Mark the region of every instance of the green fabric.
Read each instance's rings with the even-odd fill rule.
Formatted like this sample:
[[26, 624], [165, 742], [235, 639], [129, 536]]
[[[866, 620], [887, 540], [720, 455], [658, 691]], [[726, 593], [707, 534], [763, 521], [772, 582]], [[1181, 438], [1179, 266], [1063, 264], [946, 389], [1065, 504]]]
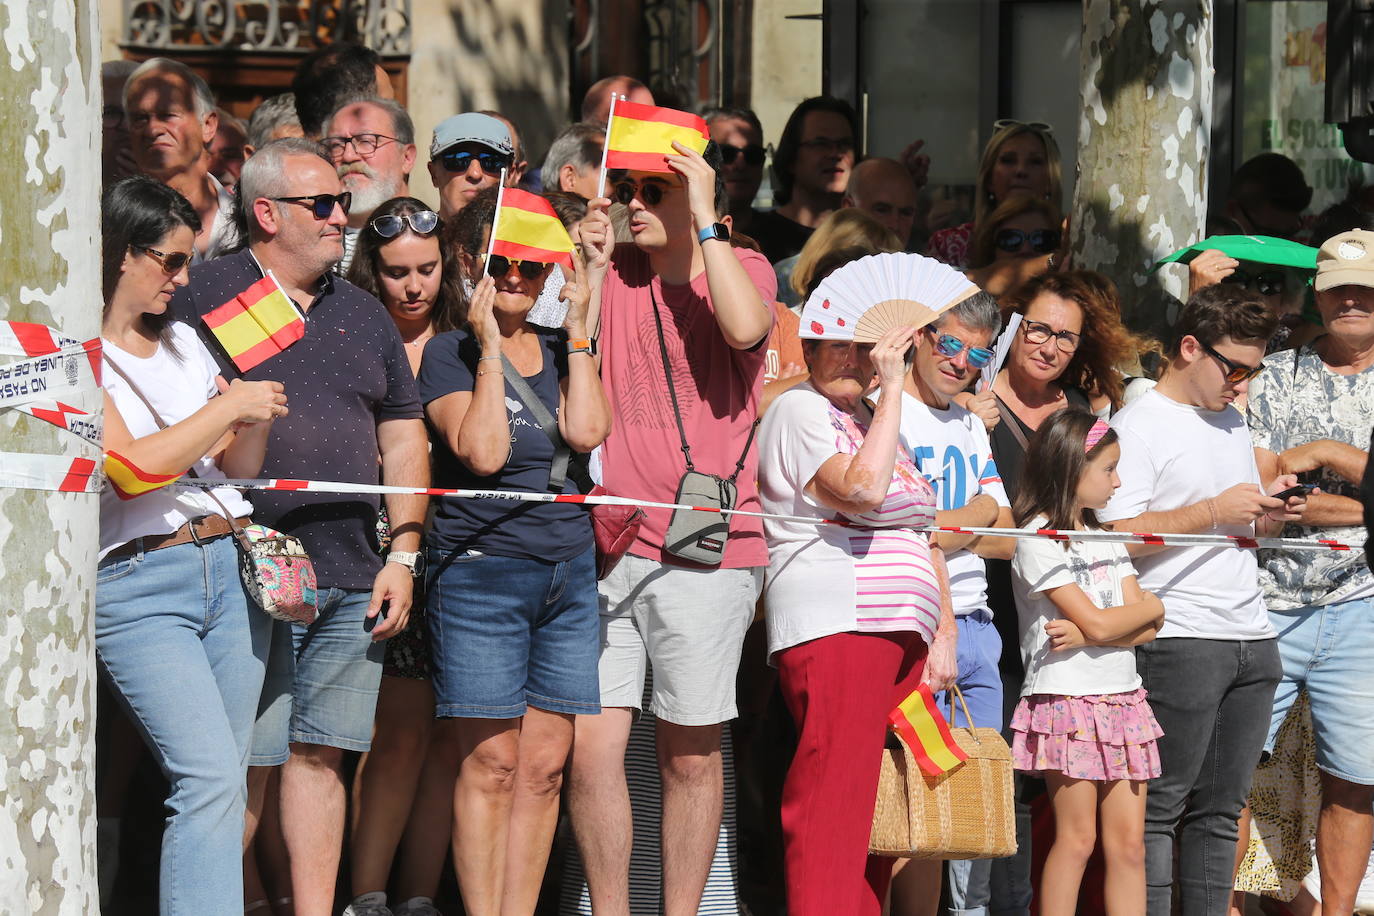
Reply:
[[1315, 271], [1318, 248], [1282, 239], [1263, 236], [1237, 235], [1223, 235], [1208, 238], [1170, 254], [1155, 264], [1153, 271], [1167, 263], [1188, 263], [1202, 251], [1216, 249], [1235, 259], [1246, 261]]

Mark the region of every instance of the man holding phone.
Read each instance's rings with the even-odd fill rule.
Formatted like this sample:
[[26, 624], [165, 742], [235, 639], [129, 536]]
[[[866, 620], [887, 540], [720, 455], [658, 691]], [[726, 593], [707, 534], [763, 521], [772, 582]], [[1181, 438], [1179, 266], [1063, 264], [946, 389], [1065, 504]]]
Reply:
[[[1284, 674], [1278, 686], [1265, 749], [1271, 751], [1278, 731], [1301, 689], [1309, 694], [1322, 794], [1316, 841], [1323, 914], [1351, 912], [1374, 834], [1374, 685], [1367, 676], [1368, 660], [1374, 652], [1374, 579], [1360, 551], [1262, 550], [1259, 556], [1264, 597], [1277, 638]], [[1261, 475], [1300, 474], [1317, 485], [1301, 522], [1285, 526], [1284, 536], [1350, 542], [1364, 532], [1359, 486], [1367, 464], [1368, 433], [1374, 406], [1374, 232], [1356, 230], [1337, 235], [1321, 246], [1314, 293], [1326, 334], [1306, 346], [1270, 355], [1251, 386], [1248, 418]]]
[[[1156, 594], [1165, 605], [1165, 621], [1155, 640], [1137, 648], [1137, 667], [1164, 735], [1158, 742], [1163, 774], [1150, 782], [1145, 801], [1145, 854], [1148, 914], [1162, 916], [1171, 913], [1175, 839], [1183, 916], [1225, 913], [1232, 889], [1239, 818], [1263, 744], [1281, 667], [1274, 631], [1262, 599], [1255, 552], [1230, 546], [1132, 550], [1141, 587]], [[1177, 320], [1160, 384], [1121, 410], [1111, 421], [1121, 440], [1120, 488], [1099, 517], [1113, 529], [1142, 532], [1268, 535], [1301, 516], [1303, 497], [1272, 497], [1298, 482], [1290, 475], [1273, 479], [1258, 468], [1244, 416], [1232, 406], [1260, 370], [1266, 344], [1277, 326], [1277, 317], [1260, 298], [1232, 284], [1206, 286], [1192, 297]]]

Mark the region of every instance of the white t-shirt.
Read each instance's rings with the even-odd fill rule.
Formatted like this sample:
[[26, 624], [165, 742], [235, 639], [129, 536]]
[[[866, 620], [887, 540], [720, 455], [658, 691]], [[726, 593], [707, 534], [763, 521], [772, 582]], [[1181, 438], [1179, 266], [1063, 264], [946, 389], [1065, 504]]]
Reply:
[[[128, 353], [106, 339], [102, 342], [107, 361], [113, 361], [137, 386], [169, 427], [183, 420], [205, 406], [209, 398], [217, 394], [215, 362], [191, 327], [176, 321], [170, 326], [180, 360], [160, 344], [153, 356], [144, 359]], [[100, 559], [115, 548], [139, 537], [170, 534], [194, 517], [225, 514], [208, 494], [198, 489], [172, 486], [158, 488], [130, 500], [120, 499], [108, 484], [101, 492], [100, 531]], [[152, 415], [119, 374], [107, 365], [102, 372], [103, 387], [114, 403], [131, 435], [138, 439], [160, 430]], [[252, 507], [236, 489], [218, 486], [212, 492], [237, 519], [250, 515]], [[203, 458], [194, 465], [196, 474], [201, 478], [224, 479], [225, 475], [209, 458]]]
[[[768, 519], [763, 523], [769, 550], [769, 569], [765, 590], [769, 655], [809, 640], [844, 632], [917, 631], [928, 643], [939, 620], [939, 593], [930, 559], [928, 538], [909, 529], [933, 523], [934, 511], [930, 490], [908, 463], [905, 472], [925, 498], [919, 505], [911, 503], [896, 472], [888, 504], [861, 518], [868, 527], [852, 528]], [[839, 514], [807, 495], [805, 488], [823, 463], [840, 453], [852, 453], [846, 436], [832, 423], [830, 402], [805, 382], [780, 395], [764, 416], [758, 434], [760, 499], [764, 513], [833, 520]], [[881, 518], [891, 508], [892, 519]]]
[[[1060, 542], [1039, 538], [1019, 539], [1012, 563], [1014, 594], [1018, 611], [1025, 676], [1020, 696], [1041, 695], [1076, 696], [1122, 693], [1137, 690], [1142, 682], [1136, 671], [1134, 649], [1129, 647], [1088, 646], [1060, 651], [1053, 651], [1044, 624], [1064, 617], [1046, 592], [1062, 586], [1076, 583], [1095, 606], [1104, 609], [1124, 605], [1122, 580], [1137, 574], [1123, 544], [1104, 542]], [[1048, 520], [1040, 515], [1028, 527], [1043, 527]]]
[[[1010, 506], [993, 457], [986, 429], [983, 422], [963, 407], [953, 404], [943, 410], [932, 409], [917, 397], [904, 392], [900, 435], [904, 447], [916, 466], [935, 489], [938, 511], [960, 509], [982, 493], [992, 496], [1000, 507]], [[981, 610], [989, 613], [984, 560], [969, 550], [960, 550], [946, 556], [954, 614], [964, 616]]]
[[[1261, 483], [1245, 418], [1233, 407], [1212, 411], [1182, 404], [1152, 389], [1118, 412], [1110, 423], [1120, 437], [1121, 457], [1117, 470], [1123, 484], [1099, 517], [1104, 521], [1133, 518], [1145, 512], [1163, 512], [1199, 503], [1239, 483]], [[1258, 563], [1254, 551], [1230, 547], [1173, 547], [1136, 560], [1141, 588], [1156, 593], [1167, 611], [1158, 638], [1189, 637], [1225, 640], [1263, 639], [1274, 636], [1260, 591]], [[1205, 533], [1254, 536], [1251, 525], [1221, 526]]]

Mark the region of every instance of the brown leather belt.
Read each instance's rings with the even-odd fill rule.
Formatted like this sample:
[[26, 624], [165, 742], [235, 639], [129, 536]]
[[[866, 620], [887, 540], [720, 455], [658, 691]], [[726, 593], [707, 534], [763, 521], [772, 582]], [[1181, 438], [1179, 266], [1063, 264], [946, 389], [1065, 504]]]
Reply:
[[[105, 558], [122, 557], [192, 542], [203, 543], [232, 533], [233, 529], [225, 517], [217, 515], [208, 515], [188, 522], [170, 534], [146, 536], [135, 539], [109, 552]], [[252, 523], [248, 516], [236, 520], [240, 527]]]

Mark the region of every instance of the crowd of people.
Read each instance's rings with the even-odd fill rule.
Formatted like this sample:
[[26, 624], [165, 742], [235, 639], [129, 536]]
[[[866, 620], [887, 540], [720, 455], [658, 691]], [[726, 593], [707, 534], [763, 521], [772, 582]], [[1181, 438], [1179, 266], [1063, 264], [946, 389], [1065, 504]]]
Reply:
[[[437, 211], [412, 184], [424, 143], [372, 51], [339, 43], [306, 57], [289, 93], [265, 99], [244, 123], [221, 109], [202, 77], [171, 58], [105, 65], [103, 244], [105, 444], [152, 479], [188, 475], [212, 482], [102, 498], [95, 631], [102, 683], [119, 706], [103, 718], [98, 841], [103, 898], [113, 903], [130, 750], [141, 738], [168, 782], [156, 902], [163, 915], [436, 916], [450, 863], [466, 914], [637, 913], [954, 914], [1227, 914], [1249, 831], [1249, 785], [1301, 692], [1307, 694], [1321, 791], [1315, 850], [1321, 882], [1306, 912], [1352, 913], [1374, 835], [1374, 702], [1359, 660], [1374, 643], [1374, 579], [1363, 553], [928, 533], [927, 527], [1070, 529], [1360, 541], [1374, 390], [1374, 234], [1359, 207], [1325, 214], [1310, 231], [1312, 267], [1278, 266], [1202, 245], [1188, 261], [1189, 294], [1160, 342], [1127, 329], [1113, 282], [1073, 264], [1052, 127], [999, 120], [978, 165], [971, 219], [923, 207], [929, 161], [916, 139], [895, 158], [862, 158], [858, 116], [839, 98], [802, 100], [771, 149], [752, 111], [709, 108], [705, 152], [678, 145], [659, 170], [602, 170], [610, 95], [654, 105], [650, 89], [627, 75], [600, 80], [539, 165], [524, 160], [519, 112], [457, 112], [434, 127], [425, 164]], [[1017, 854], [946, 862], [868, 854], [888, 713], [923, 684], [955, 726], [1002, 729], [1017, 772]], [[927, 254], [978, 288], [925, 325], [887, 327], [873, 343], [819, 338], [798, 316], [827, 278], [869, 256]], [[241, 585], [235, 541], [245, 525], [299, 537], [316, 569], [318, 614], [309, 625], [270, 620]], [[1303, 237], [1311, 191], [1292, 162], [1270, 153], [1245, 164], [1217, 213], [1218, 234]], [[270, 276], [303, 316], [304, 336], [246, 370], [206, 330], [204, 316]], [[416, 496], [430, 486], [678, 502], [696, 486], [743, 516], [647, 509], [618, 563], [599, 552], [593, 516], [579, 503]], [[570, 266], [493, 254], [502, 181], [544, 195], [575, 243]], [[212, 485], [256, 477], [389, 485], [386, 496]], [[754, 208], [771, 154], [773, 209]], [[1094, 850], [1102, 851], [1101, 903], [1088, 890]]]

